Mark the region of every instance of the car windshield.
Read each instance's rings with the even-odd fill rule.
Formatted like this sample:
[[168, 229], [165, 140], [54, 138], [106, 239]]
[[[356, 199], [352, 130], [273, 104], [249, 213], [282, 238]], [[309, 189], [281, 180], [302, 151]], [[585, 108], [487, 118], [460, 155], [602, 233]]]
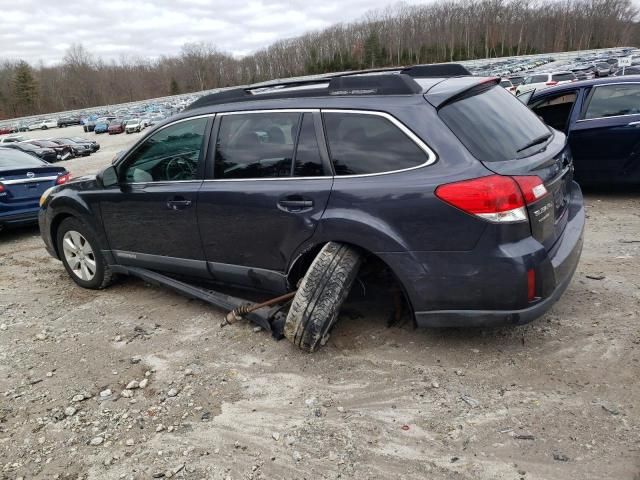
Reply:
[[527, 107], [502, 88], [491, 87], [488, 89], [482, 86], [477, 88], [468, 95], [446, 105], [439, 110], [439, 115], [447, 125], [475, 157], [484, 162], [493, 162], [521, 158], [533, 153], [533, 147], [539, 148], [553, 135], [548, 127]]
[[42, 166], [46, 163], [32, 155], [15, 150], [3, 148], [0, 148], [0, 171], [5, 170], [21, 168], [36, 167]]

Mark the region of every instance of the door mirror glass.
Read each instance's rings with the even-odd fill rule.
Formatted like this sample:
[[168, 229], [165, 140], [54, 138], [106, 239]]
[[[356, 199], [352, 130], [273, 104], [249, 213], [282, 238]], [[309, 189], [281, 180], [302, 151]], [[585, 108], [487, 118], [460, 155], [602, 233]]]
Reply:
[[116, 170], [114, 166], [109, 166], [98, 175], [98, 178], [104, 188], [112, 187], [113, 186], [118, 185], [118, 178]]

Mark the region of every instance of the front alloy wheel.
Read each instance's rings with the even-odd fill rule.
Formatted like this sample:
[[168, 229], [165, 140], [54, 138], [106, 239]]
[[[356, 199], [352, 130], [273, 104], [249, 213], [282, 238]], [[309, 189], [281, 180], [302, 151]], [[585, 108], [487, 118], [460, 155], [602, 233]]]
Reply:
[[90, 281], [95, 277], [96, 271], [96, 262], [95, 255], [91, 246], [84, 236], [76, 231], [67, 231], [63, 238], [63, 247], [65, 258], [73, 274], [84, 281]]
[[81, 287], [92, 289], [103, 289], [111, 283], [113, 274], [100, 249], [96, 233], [86, 224], [75, 217], [69, 217], [62, 220], [55, 235], [58, 254], [72, 280]]

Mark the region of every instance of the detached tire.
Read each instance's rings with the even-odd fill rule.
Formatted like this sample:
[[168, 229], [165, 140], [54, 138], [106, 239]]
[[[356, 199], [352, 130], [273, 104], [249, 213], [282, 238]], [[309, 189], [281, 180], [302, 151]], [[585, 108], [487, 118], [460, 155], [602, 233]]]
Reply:
[[346, 298], [357, 275], [362, 259], [361, 254], [353, 247], [340, 243], [330, 242], [322, 248], [312, 263], [304, 277], [294, 298], [286, 319], [284, 329], [284, 335], [293, 343], [305, 352], [314, 352], [320, 345], [324, 343], [330, 330], [335, 323], [342, 304]]
[[76, 218], [70, 217], [62, 221], [57, 232], [56, 240], [60, 257], [67, 272], [74, 282], [83, 288], [92, 289], [102, 289], [107, 287], [112, 281], [113, 274], [103, 257], [95, 234], [91, 228]]

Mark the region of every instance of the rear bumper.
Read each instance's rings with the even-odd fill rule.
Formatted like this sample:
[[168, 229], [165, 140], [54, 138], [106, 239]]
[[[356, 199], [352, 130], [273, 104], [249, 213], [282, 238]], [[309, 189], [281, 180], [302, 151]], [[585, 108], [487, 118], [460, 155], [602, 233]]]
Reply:
[[0, 228], [25, 225], [36, 223], [38, 220], [38, 209], [27, 211], [22, 211], [18, 213], [14, 213], [0, 214]]
[[[416, 324], [421, 327], [478, 327], [525, 324], [543, 315], [562, 295], [570, 283], [578, 264], [583, 244], [585, 217], [582, 193], [578, 185], [574, 181], [569, 208], [569, 217], [564, 232], [548, 253], [541, 244], [532, 238], [512, 244], [503, 245], [496, 251], [485, 250], [473, 252], [431, 252], [419, 254], [411, 253], [425, 271], [420, 276], [414, 269], [412, 282], [400, 275], [414, 309]], [[530, 268], [536, 271], [536, 291], [541, 297], [530, 303], [527, 299], [527, 272]]]

